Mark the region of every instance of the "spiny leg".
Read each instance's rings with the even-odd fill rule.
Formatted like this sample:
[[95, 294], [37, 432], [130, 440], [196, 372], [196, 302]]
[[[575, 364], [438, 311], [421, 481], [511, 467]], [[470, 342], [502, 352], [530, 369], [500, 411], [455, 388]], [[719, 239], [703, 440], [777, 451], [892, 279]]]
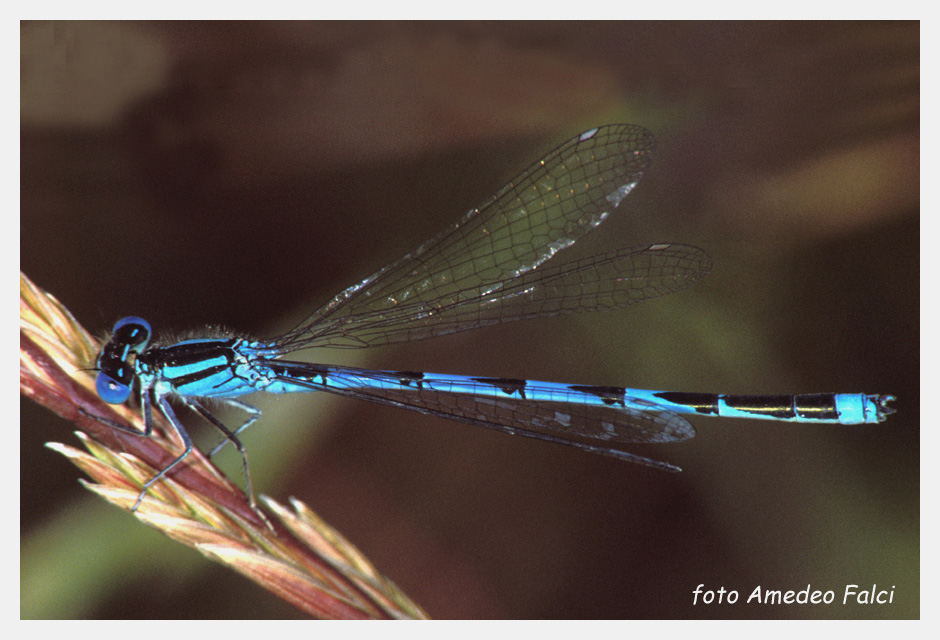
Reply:
[[[220, 451], [229, 441], [241, 450], [242, 445], [236, 436], [253, 424], [261, 417], [262, 411], [252, 405], [230, 398], [221, 398], [220, 401], [230, 406], [238, 408], [247, 413], [249, 417], [233, 432], [221, 425], [217, 425], [226, 436], [224, 440], [214, 447], [208, 455], [210, 458]], [[200, 407], [201, 411], [197, 409], [203, 416], [203, 412], [208, 413], [204, 408]], [[210, 419], [214, 424], [214, 420]]]
[[[155, 476], [145, 483], [135, 503], [131, 508], [131, 512], [136, 511], [149, 489], [162, 478], [176, 465], [191, 453], [193, 446], [190, 438], [163, 397], [159, 397], [158, 401], [164, 414], [180, 436], [186, 447], [183, 453]], [[86, 411], [80, 408], [80, 412], [102, 423], [124, 432], [143, 437], [149, 437], [153, 432], [152, 407], [148, 393], [141, 393], [141, 413], [144, 424], [143, 432], [107, 418]]]
[[253, 406], [236, 400], [224, 398], [221, 401], [241, 409], [250, 416], [234, 432], [229, 429], [210, 412], [195, 400], [190, 398], [182, 398], [184, 403], [222, 432], [226, 436], [206, 457], [211, 458], [223, 447], [230, 442], [236, 447], [242, 457], [247, 491], [252, 508], [257, 512], [250, 472], [250, 467], [246, 451], [242, 442], [238, 439], [237, 435], [261, 417], [261, 411]]
[[145, 420], [145, 427], [143, 431], [139, 430], [135, 428], [126, 426], [118, 422], [85, 410], [79, 406], [78, 411], [80, 413], [109, 426], [115, 429], [138, 436], [145, 437], [149, 437], [152, 432], [152, 422]]
[[[185, 447], [184, 452], [156, 475], [144, 484], [136, 502], [131, 508], [131, 512], [136, 511], [146, 494], [152, 486], [166, 476], [174, 467], [185, 459], [193, 451], [193, 444], [188, 434], [176, 416], [165, 397], [161, 395], [155, 398], [162, 412], [184, 443]], [[149, 435], [152, 431], [152, 425], [151, 404], [148, 392], [143, 392], [141, 396], [142, 413], [145, 427], [144, 432]]]

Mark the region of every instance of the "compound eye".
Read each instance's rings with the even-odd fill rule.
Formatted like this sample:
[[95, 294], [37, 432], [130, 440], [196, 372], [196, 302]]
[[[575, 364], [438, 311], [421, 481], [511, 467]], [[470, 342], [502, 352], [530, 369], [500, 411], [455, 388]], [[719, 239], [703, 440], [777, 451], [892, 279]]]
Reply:
[[149, 341], [152, 334], [152, 330], [150, 324], [145, 320], [139, 317], [132, 316], [121, 319], [114, 325], [113, 334], [111, 341], [126, 346], [128, 351], [138, 353], [144, 350]]
[[106, 402], [110, 404], [122, 404], [129, 398], [131, 391], [130, 386], [101, 371], [96, 378], [96, 390], [99, 396]]

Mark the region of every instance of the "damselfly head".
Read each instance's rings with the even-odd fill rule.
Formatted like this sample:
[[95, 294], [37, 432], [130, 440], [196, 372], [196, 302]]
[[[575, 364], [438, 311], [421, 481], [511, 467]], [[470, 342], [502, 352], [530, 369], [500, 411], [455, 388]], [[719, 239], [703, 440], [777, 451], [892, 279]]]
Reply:
[[152, 334], [150, 324], [144, 319], [132, 316], [121, 319], [114, 326], [111, 337], [102, 349], [97, 359], [96, 367], [99, 372], [96, 381], [96, 391], [101, 398], [111, 404], [121, 404], [127, 400], [131, 392], [134, 374], [132, 356], [136, 357], [146, 348]]
[[109, 344], [120, 344], [129, 352], [138, 354], [144, 350], [149, 342], [152, 334], [152, 330], [150, 324], [145, 320], [139, 317], [130, 316], [119, 320], [114, 326]]

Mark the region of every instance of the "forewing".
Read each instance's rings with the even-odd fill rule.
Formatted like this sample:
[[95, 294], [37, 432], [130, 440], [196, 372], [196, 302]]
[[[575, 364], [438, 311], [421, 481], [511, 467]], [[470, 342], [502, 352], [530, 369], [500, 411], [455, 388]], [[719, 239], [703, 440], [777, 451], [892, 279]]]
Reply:
[[[653, 135], [637, 125], [608, 125], [572, 139], [529, 168], [486, 203], [414, 251], [338, 295], [297, 328], [271, 343], [285, 352], [307, 346], [371, 346], [445, 334], [499, 322], [553, 313], [530, 305], [518, 308], [520, 292], [544, 286], [540, 265], [602, 222], [634, 187], [649, 164], [653, 145]], [[598, 275], [605, 269], [616, 271], [621, 281], [644, 274], [641, 270], [616, 270], [627, 255], [608, 254], [580, 266], [583, 275], [593, 267]], [[596, 308], [589, 292], [580, 292], [570, 278], [553, 291], [540, 295], [555, 296], [564, 288], [574, 299], [574, 309]], [[703, 253], [688, 247], [686, 256], [699, 265], [692, 270], [700, 275]], [[564, 265], [549, 278], [559, 284]], [[689, 281], [689, 272], [678, 273], [678, 280]], [[657, 295], [673, 290], [667, 285]], [[597, 275], [578, 276], [591, 279]]]

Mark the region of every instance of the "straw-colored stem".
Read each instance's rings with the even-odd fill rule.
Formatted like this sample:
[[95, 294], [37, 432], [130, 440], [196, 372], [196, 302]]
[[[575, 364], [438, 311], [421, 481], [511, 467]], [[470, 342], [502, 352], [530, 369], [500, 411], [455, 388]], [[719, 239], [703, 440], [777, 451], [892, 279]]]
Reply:
[[[140, 520], [217, 561], [228, 565], [309, 614], [323, 618], [423, 618], [427, 615], [378, 572], [353, 546], [300, 502], [292, 501], [293, 511], [264, 496], [262, 501], [278, 519], [269, 519], [254, 509], [240, 487], [226, 478], [201, 452], [195, 451], [149, 491], [134, 514]], [[129, 510], [137, 500], [142, 484], [179, 455], [183, 446], [173, 430], [155, 413], [155, 431], [150, 437], [137, 436], [112, 426], [113, 422], [143, 432], [143, 423], [138, 410], [105, 404], [94, 391], [94, 359], [101, 345], [83, 329], [64, 307], [21, 274], [20, 392], [78, 426], [78, 435], [88, 452], [57, 443], [48, 445], [74, 462], [96, 482], [83, 484], [113, 504]]]

